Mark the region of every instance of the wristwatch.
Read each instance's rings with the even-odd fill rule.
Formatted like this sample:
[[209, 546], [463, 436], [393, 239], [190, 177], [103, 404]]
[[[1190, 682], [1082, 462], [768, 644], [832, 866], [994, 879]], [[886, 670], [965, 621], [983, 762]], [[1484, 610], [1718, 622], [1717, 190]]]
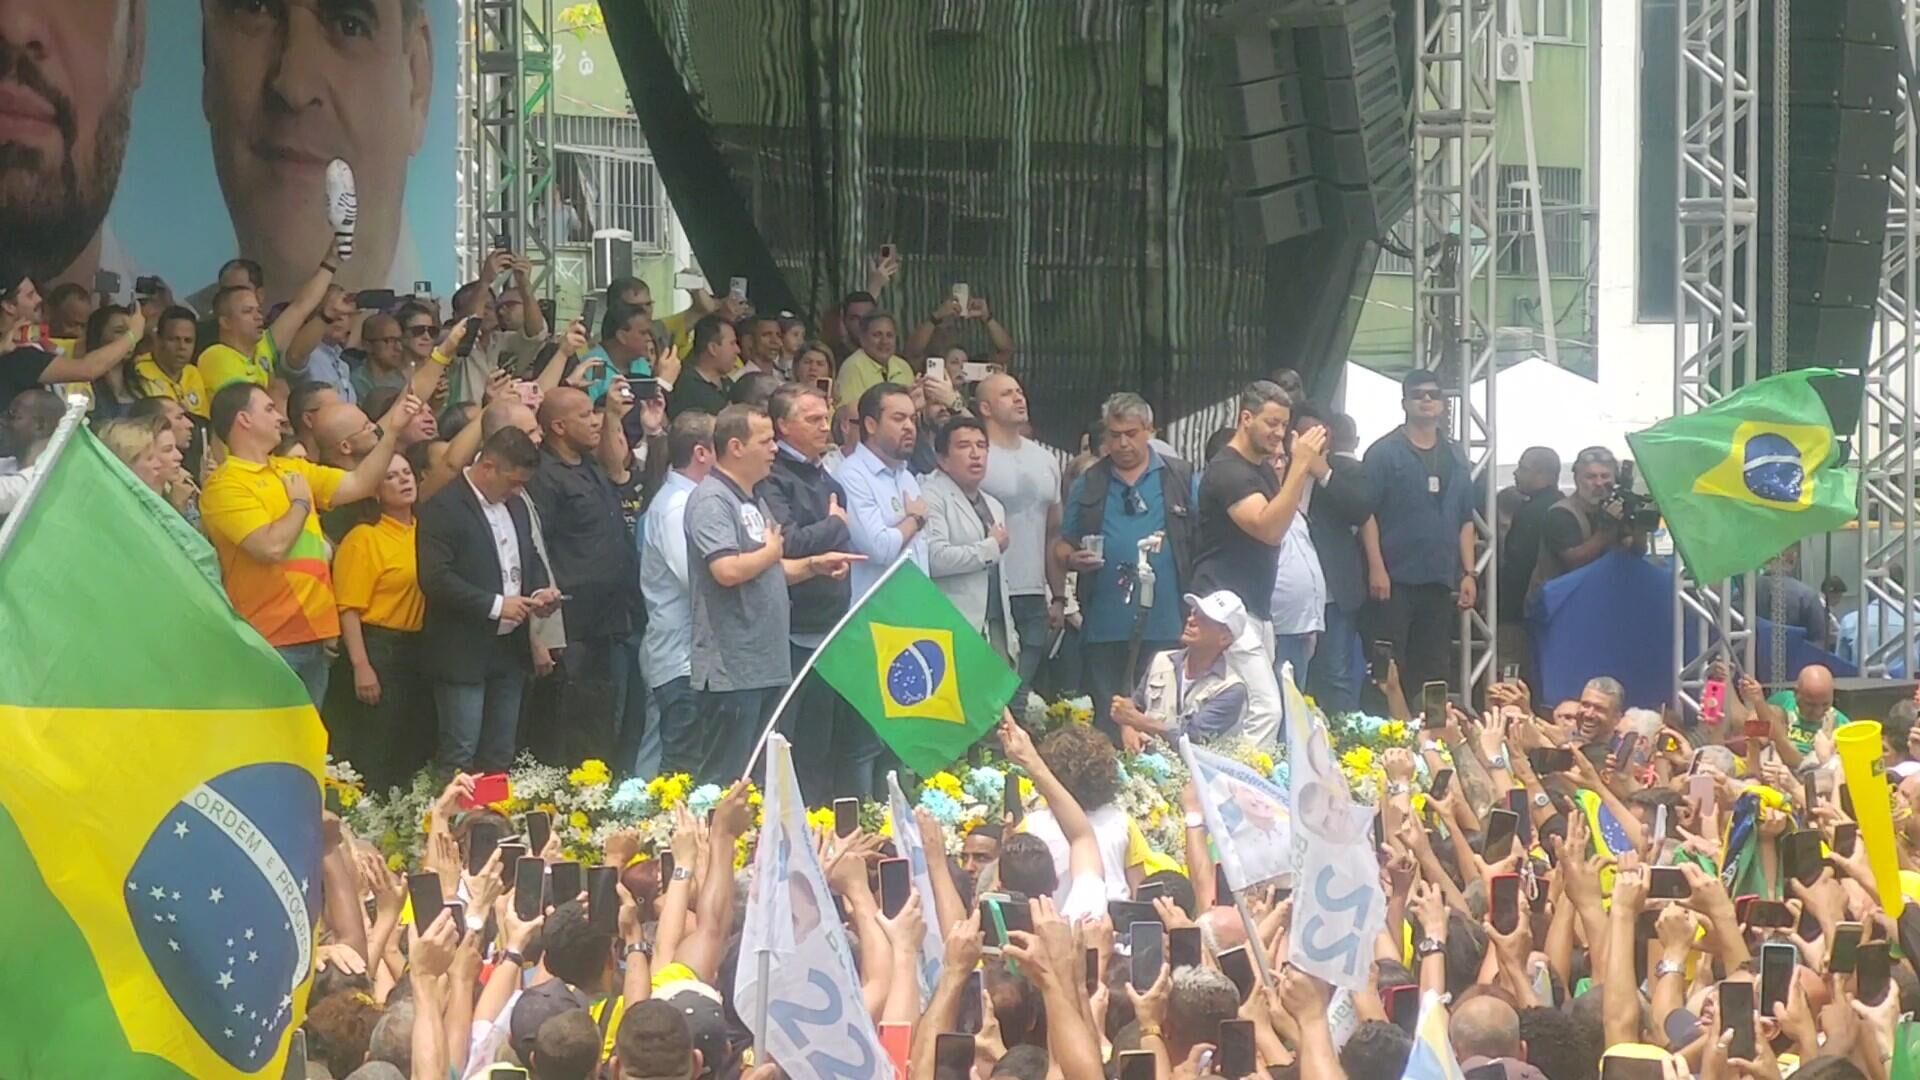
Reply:
[[637, 953], [646, 957], [650, 960], [653, 958], [654, 950], [652, 943], [644, 941], [629, 943], [623, 951], [623, 957], [629, 957]]
[[502, 960], [520, 967], [525, 967], [527, 962], [523, 954], [517, 950], [507, 949], [502, 951]]
[[1663, 977], [1668, 975], [1683, 974], [1684, 966], [1677, 962], [1662, 960], [1656, 965], [1655, 972], [1656, 978]]
[[1202, 815], [1196, 812], [1187, 812], [1184, 817], [1185, 827], [1189, 829], [1204, 828], [1204, 819]]
[[1551, 804], [1551, 800], [1547, 793], [1543, 790], [1532, 795], [1532, 803], [1535, 807], [1542, 808], [1548, 808]]
[[1431, 936], [1424, 936], [1416, 945], [1415, 949], [1416, 959], [1422, 959], [1427, 956], [1442, 953], [1445, 947], [1443, 942]]
[[1491, 758], [1488, 763], [1490, 768], [1506, 771], [1510, 770], [1510, 761], [1504, 749], [1500, 754]]
[[676, 865], [670, 879], [672, 881], [678, 882], [683, 881], [690, 881], [693, 876], [691, 869], [685, 866]]
[[1403, 781], [1390, 781], [1387, 787], [1387, 792], [1390, 797], [1396, 797], [1402, 795], [1410, 794], [1411, 790], [1411, 785]]

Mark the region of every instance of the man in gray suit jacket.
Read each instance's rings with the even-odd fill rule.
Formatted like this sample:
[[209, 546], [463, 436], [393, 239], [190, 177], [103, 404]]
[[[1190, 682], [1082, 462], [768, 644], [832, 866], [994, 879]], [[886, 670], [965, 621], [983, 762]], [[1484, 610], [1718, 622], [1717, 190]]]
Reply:
[[1000, 563], [1009, 541], [1004, 509], [997, 500], [980, 489], [987, 467], [988, 439], [982, 422], [964, 414], [948, 420], [934, 436], [937, 470], [924, 482], [921, 493], [926, 502], [929, 576], [941, 591], [1009, 664], [1018, 656], [1019, 644], [1008, 598], [1000, 580]]

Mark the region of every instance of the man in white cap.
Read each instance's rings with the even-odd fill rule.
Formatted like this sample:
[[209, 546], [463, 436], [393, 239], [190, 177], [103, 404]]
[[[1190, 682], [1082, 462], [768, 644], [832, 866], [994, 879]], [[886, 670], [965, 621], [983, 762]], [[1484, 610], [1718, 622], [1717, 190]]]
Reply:
[[1123, 744], [1132, 752], [1141, 749], [1148, 734], [1173, 739], [1183, 733], [1196, 740], [1211, 740], [1239, 733], [1247, 720], [1249, 701], [1247, 686], [1229, 663], [1228, 652], [1248, 625], [1248, 615], [1238, 595], [1223, 589], [1204, 596], [1184, 595], [1184, 602], [1189, 610], [1180, 637], [1181, 648], [1156, 654], [1131, 698], [1114, 696], [1110, 715], [1121, 730]]

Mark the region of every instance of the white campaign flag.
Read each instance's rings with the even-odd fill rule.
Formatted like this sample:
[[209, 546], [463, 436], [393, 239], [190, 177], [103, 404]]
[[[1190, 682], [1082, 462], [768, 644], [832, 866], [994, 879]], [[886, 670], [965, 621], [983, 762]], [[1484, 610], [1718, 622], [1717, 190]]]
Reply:
[[[894, 843], [901, 856], [909, 860], [913, 887], [920, 900], [925, 929], [919, 955], [920, 1004], [925, 1006], [937, 981], [944, 954], [944, 943], [941, 935], [929, 867], [929, 855], [922, 840], [917, 820], [898, 782], [896, 772], [888, 771], [889, 812]], [[943, 850], [935, 857], [946, 858]]]
[[1179, 739], [1179, 749], [1189, 768], [1209, 834], [1219, 850], [1219, 861], [1230, 889], [1237, 891], [1292, 874], [1294, 867], [1292, 833], [1287, 793], [1255, 770], [1235, 760], [1193, 746], [1184, 735]]
[[[804, 804], [792, 769], [790, 743], [776, 732], [768, 742], [763, 824], [758, 842], [734, 987], [734, 1001], [769, 1059], [778, 1063], [793, 1080], [869, 1080], [886, 1072], [884, 1055], [866, 1007], [853, 957], [806, 824]], [[761, 982], [762, 957], [767, 958], [765, 986]], [[761, 1026], [762, 994], [766, 994], [764, 1030]]]
[[1290, 800], [1296, 868], [1288, 962], [1339, 987], [1357, 991], [1366, 987], [1375, 936], [1385, 928], [1385, 898], [1379, 882], [1379, 864], [1371, 839], [1372, 808], [1354, 801], [1326, 730], [1297, 689], [1289, 663], [1280, 681], [1289, 760]]

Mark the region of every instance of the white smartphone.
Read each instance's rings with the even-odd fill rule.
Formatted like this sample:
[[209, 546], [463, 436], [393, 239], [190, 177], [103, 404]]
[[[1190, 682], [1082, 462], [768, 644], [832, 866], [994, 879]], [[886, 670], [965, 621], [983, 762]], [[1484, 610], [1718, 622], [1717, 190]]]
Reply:
[[734, 277], [730, 279], [729, 297], [735, 300], [742, 301], [747, 299], [748, 279], [744, 277]]
[[707, 290], [708, 284], [705, 278], [699, 271], [692, 269], [679, 271], [675, 279], [675, 288], [686, 291], [702, 291]]
[[960, 317], [967, 317], [970, 306], [971, 295], [969, 283], [959, 282], [952, 285], [952, 295], [957, 304]]
[[992, 373], [990, 364], [982, 362], [967, 362], [963, 364], [962, 375], [963, 380], [969, 383], [981, 382]]

